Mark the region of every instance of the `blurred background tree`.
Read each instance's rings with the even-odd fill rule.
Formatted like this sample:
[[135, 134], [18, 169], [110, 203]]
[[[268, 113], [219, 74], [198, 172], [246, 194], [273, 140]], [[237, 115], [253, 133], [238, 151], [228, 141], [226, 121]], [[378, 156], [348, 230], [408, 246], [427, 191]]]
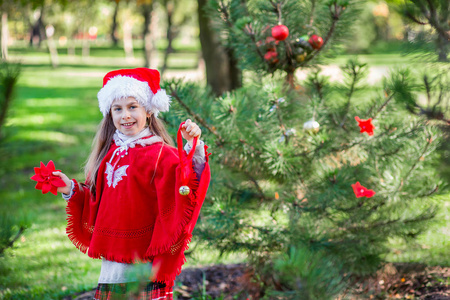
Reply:
[[442, 62], [448, 62], [448, 55], [450, 40], [450, 24], [449, 20], [450, 10], [450, 6], [449, 1], [443, 0], [432, 0], [428, 1], [418, 0], [406, 0], [402, 6], [402, 14], [407, 20], [413, 23], [427, 28], [427, 32], [431, 33], [433, 38], [438, 56], [438, 60]]

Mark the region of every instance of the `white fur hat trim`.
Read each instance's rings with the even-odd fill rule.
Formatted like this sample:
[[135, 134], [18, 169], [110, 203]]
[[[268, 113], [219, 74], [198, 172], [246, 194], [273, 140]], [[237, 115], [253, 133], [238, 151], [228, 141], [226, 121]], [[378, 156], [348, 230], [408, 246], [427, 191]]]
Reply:
[[156, 94], [153, 94], [147, 82], [138, 80], [134, 78], [127, 76], [118, 75], [110, 79], [97, 94], [100, 110], [105, 117], [110, 111], [113, 101], [119, 99], [133, 97], [149, 112], [154, 113], [156, 117], [160, 111], [163, 112], [169, 110], [170, 102], [170, 98], [163, 89], [159, 89]]

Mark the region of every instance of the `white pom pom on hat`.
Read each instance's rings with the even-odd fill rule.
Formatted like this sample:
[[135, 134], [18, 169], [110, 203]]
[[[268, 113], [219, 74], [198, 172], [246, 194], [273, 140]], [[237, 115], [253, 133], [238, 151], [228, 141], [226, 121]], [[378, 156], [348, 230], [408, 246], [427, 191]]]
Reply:
[[109, 113], [114, 100], [129, 97], [133, 97], [150, 113], [154, 113], [156, 117], [159, 112], [169, 111], [170, 98], [163, 89], [160, 88], [160, 74], [158, 70], [145, 68], [136, 68], [134, 69], [123, 69], [112, 71], [106, 74], [103, 80], [103, 86], [100, 90], [97, 95], [100, 110], [104, 117]]

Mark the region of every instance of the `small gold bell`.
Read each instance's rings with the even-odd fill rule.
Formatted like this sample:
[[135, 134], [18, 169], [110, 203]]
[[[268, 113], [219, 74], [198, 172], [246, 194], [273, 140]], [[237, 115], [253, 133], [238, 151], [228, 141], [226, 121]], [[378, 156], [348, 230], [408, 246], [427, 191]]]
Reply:
[[179, 189], [179, 193], [184, 196], [188, 195], [190, 192], [190, 188], [187, 186], [181, 186]]

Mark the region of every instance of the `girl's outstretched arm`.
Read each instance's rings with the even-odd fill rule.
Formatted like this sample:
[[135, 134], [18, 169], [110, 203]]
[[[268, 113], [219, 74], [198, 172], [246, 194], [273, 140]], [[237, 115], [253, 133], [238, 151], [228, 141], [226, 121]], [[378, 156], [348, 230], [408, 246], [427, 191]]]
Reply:
[[57, 176], [62, 180], [63, 180], [66, 185], [66, 186], [57, 188], [57, 192], [65, 194], [69, 194], [71, 190], [71, 185], [72, 185], [71, 181], [64, 173], [57, 171], [52, 173], [54, 174], [53, 175]]

